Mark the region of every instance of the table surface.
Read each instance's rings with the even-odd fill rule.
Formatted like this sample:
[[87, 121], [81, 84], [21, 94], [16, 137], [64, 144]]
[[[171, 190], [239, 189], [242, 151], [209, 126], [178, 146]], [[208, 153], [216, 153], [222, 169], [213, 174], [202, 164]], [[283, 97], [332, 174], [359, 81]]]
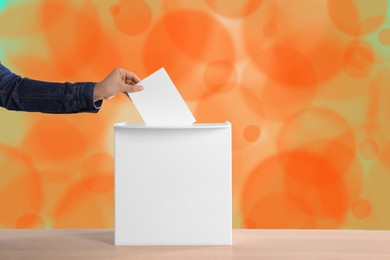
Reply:
[[233, 230], [233, 246], [122, 246], [118, 247], [114, 246], [114, 231], [110, 229], [63, 229], [29, 230], [6, 229], [0, 231], [0, 260], [35, 259], [52, 259], [56, 260], [65, 259], [165, 259], [173, 260], [178, 259], [244, 259], [333, 259], [390, 259], [390, 231], [335, 230]]

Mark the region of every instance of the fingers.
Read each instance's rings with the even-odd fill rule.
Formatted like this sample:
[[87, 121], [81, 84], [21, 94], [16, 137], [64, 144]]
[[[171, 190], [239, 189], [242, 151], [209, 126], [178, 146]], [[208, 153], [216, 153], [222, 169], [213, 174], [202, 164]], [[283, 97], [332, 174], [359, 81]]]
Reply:
[[122, 92], [138, 92], [143, 90], [143, 87], [138, 85], [127, 84], [123, 84], [122, 88]]
[[140, 81], [140, 77], [139, 79], [138, 76], [131, 72], [123, 69], [121, 69], [121, 74], [124, 78], [124, 81], [128, 84], [132, 84], [127, 82], [128, 81], [132, 82], [134, 84], [138, 83]]
[[133, 80], [127, 79], [125, 81], [126, 84], [134, 85], [138, 83], [139, 82], [134, 82]]

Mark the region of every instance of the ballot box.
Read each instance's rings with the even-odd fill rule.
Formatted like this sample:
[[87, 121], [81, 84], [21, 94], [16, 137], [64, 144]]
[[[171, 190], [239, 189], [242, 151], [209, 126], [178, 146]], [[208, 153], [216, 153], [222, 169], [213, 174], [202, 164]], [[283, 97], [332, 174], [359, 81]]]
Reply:
[[147, 126], [143, 124], [133, 124], [121, 123], [115, 125], [115, 245], [232, 245], [232, 185], [231, 174], [232, 170], [231, 155], [231, 126], [230, 122], [208, 124], [194, 124], [186, 126]]

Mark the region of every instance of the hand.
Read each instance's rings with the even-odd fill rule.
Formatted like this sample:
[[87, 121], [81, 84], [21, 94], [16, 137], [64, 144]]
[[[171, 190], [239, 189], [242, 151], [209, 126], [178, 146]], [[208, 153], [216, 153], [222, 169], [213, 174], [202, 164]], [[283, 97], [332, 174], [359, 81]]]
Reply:
[[129, 71], [119, 68], [117, 68], [110, 73], [107, 77], [100, 82], [95, 84], [93, 96], [94, 103], [95, 102], [102, 99], [110, 99], [119, 93], [134, 92], [143, 90], [143, 86], [138, 86], [136, 85], [140, 80], [135, 74]]

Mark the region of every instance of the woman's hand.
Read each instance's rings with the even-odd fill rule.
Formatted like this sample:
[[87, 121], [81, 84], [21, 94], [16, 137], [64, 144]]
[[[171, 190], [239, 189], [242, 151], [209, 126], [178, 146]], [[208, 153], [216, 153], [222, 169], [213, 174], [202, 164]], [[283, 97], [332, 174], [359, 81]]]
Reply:
[[103, 99], [109, 99], [113, 97], [118, 93], [135, 92], [143, 90], [143, 86], [138, 86], [136, 85], [140, 80], [135, 74], [129, 71], [125, 70], [121, 68], [117, 68], [110, 73], [105, 79], [100, 82], [95, 84], [93, 98], [94, 102]]

